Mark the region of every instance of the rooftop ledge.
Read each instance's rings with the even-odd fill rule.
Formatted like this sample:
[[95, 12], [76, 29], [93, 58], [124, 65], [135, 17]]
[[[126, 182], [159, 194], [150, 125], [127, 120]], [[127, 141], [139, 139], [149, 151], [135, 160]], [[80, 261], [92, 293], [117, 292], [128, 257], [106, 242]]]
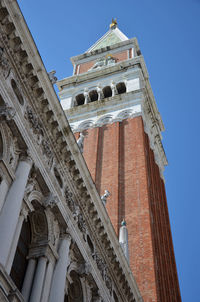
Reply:
[[133, 38], [131, 39], [117, 43], [113, 45], [98, 49], [95, 50], [90, 52], [86, 52], [80, 55], [74, 56], [70, 58], [70, 59], [72, 63], [73, 64], [77, 63], [76, 62], [85, 58], [87, 58], [97, 54], [104, 53], [105, 51], [117, 49], [117, 48], [132, 44], [136, 49], [136, 51], [140, 50], [139, 47], [138, 42], [136, 38]]
[[142, 54], [140, 56], [117, 63], [114, 65], [96, 70], [87, 71], [87, 72], [76, 75], [69, 77], [60, 80], [56, 83], [59, 90], [60, 91], [67, 86], [80, 84], [82, 82], [90, 80], [94, 80], [96, 78], [101, 76], [105, 76], [108, 74], [118, 72], [122, 70], [123, 69], [132, 67], [135, 65], [140, 64], [142, 68], [142, 70], [144, 74], [144, 78], [148, 80], [149, 76]]

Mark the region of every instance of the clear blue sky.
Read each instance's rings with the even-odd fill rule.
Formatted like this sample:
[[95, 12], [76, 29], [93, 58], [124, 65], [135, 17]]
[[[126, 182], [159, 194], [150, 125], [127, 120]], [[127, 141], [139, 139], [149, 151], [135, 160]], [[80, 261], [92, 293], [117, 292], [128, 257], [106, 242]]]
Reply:
[[20, 6], [34, 38], [42, 58], [48, 71], [56, 70], [58, 79], [70, 76], [72, 72], [70, 57], [84, 52], [107, 31], [112, 17], [117, 17], [119, 27], [129, 38], [137, 37], [148, 68], [152, 87], [166, 130], [163, 134], [163, 142], [169, 163], [165, 171], [166, 187], [174, 245], [182, 297], [184, 302], [200, 302], [199, 290], [200, 286], [200, 245], [199, 241], [200, 233], [200, 209], [199, 194], [200, 182], [199, 178], [200, 164], [199, 156], [200, 144], [199, 140], [200, 90], [200, 62], [199, 58], [200, 52], [200, 0], [157, 0], [97, 1], [37, 0], [31, 1], [19, 0]]

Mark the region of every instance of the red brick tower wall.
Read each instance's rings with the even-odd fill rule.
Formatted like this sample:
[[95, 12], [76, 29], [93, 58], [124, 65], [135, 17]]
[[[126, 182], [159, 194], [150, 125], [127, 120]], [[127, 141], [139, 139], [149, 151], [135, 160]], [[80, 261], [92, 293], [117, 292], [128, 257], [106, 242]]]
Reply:
[[[90, 61], [87, 62], [83, 63], [82, 63], [76, 66], [75, 74], [80, 74], [86, 72], [94, 65], [96, 61], [94, 60]], [[126, 60], [132, 57], [132, 50], [130, 49], [131, 50], [127, 50], [117, 53], [116, 52], [113, 56], [116, 60], [117, 64], [118, 63], [122, 61]]]
[[88, 130], [88, 134], [84, 141], [84, 156], [87, 164], [100, 195], [103, 195], [105, 189], [109, 190], [111, 194], [107, 201], [106, 207], [116, 233], [118, 235], [120, 224], [124, 217], [128, 226], [129, 240], [130, 266], [145, 302], [155, 301], [166, 302], [181, 301], [173, 248], [164, 184], [160, 176], [158, 167], [155, 162], [153, 153], [149, 146], [148, 136], [144, 132], [143, 122], [141, 117], [134, 117], [136, 118], [126, 120], [101, 127]]

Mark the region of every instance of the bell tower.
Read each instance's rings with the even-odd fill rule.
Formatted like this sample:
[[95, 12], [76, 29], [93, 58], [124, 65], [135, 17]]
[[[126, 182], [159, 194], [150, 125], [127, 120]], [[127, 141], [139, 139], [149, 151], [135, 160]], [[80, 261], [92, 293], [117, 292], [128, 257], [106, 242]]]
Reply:
[[155, 301], [164, 302], [181, 301], [167, 205], [163, 172], [167, 161], [163, 147], [161, 133], [165, 129], [154, 98], [150, 84], [147, 69], [136, 38], [129, 39], [119, 30], [116, 20], [112, 20], [109, 31], [92, 46], [89, 50], [82, 54], [71, 58], [74, 68], [73, 76], [64, 79], [57, 82], [62, 107], [65, 111], [72, 129], [78, 139], [80, 133], [84, 134], [83, 151], [84, 157], [99, 194], [103, 195], [106, 189], [111, 193], [107, 199], [106, 209], [118, 237], [122, 220], [125, 219], [128, 231], [129, 263], [145, 302]]

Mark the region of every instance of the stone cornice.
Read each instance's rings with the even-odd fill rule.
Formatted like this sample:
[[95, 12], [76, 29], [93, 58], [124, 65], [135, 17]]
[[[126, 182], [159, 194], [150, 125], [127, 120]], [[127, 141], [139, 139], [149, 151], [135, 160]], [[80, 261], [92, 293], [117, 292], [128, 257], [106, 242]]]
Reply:
[[91, 81], [92, 80], [97, 79], [103, 76], [104, 77], [111, 74], [120, 72], [124, 69], [126, 70], [130, 68], [137, 67], [138, 67], [138, 63], [142, 65], [142, 69], [144, 73], [145, 78], [148, 78], [148, 72], [142, 56], [138, 56], [138, 57], [117, 63], [111, 66], [102, 68], [97, 70], [92, 70], [88, 72], [66, 78], [63, 79], [57, 82], [57, 85], [60, 91], [65, 88], [69, 87], [72, 85], [78, 85], [87, 81]]
[[83, 60], [87, 58], [90, 58], [99, 54], [102, 54], [108, 51], [112, 51], [117, 49], [122, 50], [120, 49], [127, 46], [131, 47], [135, 47], [138, 52], [139, 48], [138, 43], [136, 38], [133, 38], [126, 41], [120, 42], [113, 45], [98, 49], [90, 52], [86, 52], [83, 54], [76, 56], [71, 57], [71, 62], [74, 64], [80, 63]]
[[[133, 276], [121, 249], [118, 242], [116, 235], [98, 194], [87, 167], [78, 147], [57, 97], [31, 35], [15, 0], [1, 0], [0, 16], [2, 36], [7, 53], [12, 66], [19, 78], [25, 91], [29, 92], [27, 99], [39, 117], [50, 141], [51, 146], [60, 166], [62, 173], [61, 178], [68, 182], [70, 173], [72, 178], [74, 171], [76, 172], [75, 180], [73, 180], [73, 188], [78, 196], [82, 197], [79, 202], [82, 203], [83, 212], [89, 223], [93, 228], [96, 242], [99, 242], [99, 246], [110, 271], [115, 278], [116, 285], [123, 294], [125, 301], [142, 301], [140, 294]], [[65, 212], [62, 204], [60, 202], [57, 207]], [[62, 191], [57, 189], [58, 195], [61, 195]], [[106, 252], [109, 246], [109, 253]], [[17, 121], [17, 116], [14, 120]], [[46, 165], [42, 164], [43, 168]], [[34, 145], [32, 141], [33, 150]]]

